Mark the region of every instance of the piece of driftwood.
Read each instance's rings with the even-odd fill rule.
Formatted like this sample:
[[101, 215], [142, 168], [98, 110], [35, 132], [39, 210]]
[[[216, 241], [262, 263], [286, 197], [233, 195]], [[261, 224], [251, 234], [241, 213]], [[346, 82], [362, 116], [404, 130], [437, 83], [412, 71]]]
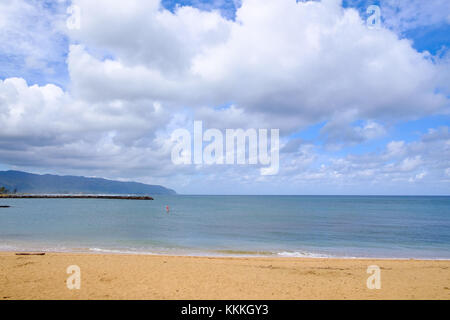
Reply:
[[45, 255], [45, 253], [15, 253], [15, 255], [26, 255], [24, 256], [32, 255], [36, 255], [41, 256]]

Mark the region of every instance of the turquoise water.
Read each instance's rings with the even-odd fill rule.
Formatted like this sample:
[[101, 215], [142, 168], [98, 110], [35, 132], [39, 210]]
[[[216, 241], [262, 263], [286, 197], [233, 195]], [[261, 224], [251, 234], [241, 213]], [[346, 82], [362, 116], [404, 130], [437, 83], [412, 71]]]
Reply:
[[[112, 200], [94, 199], [0, 199], [0, 205], [9, 205], [13, 207], [0, 210], [0, 250], [32, 250], [110, 252], [200, 255], [255, 255], [325, 257], [433, 258], [450, 259], [450, 197], [295, 196], [157, 196], [154, 201]], [[165, 213], [166, 204], [170, 209], [170, 214]]]

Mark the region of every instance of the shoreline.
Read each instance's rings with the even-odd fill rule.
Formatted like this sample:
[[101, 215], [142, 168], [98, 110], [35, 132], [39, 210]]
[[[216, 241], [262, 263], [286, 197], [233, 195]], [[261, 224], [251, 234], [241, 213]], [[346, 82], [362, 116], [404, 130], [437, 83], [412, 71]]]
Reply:
[[44, 255], [80, 255], [117, 256], [129, 256], [158, 257], [177, 258], [222, 259], [271, 259], [300, 260], [331, 260], [370, 261], [415, 261], [419, 262], [440, 261], [446, 261], [450, 262], [450, 259], [436, 259], [432, 258], [428, 259], [424, 258], [399, 258], [377, 257], [299, 257], [268, 255], [198, 255], [194, 254], [190, 255], [162, 253], [144, 253], [138, 252], [134, 253], [128, 252], [107, 252], [85, 251], [62, 251], [28, 250], [0, 250], [0, 256], [5, 255], [13, 255], [27, 254], [31, 255], [44, 253]]
[[138, 251], [115, 249], [87, 248], [68, 248], [65, 250], [38, 249], [34, 248], [32, 249], [20, 248], [8, 249], [2, 248], [0, 251], [0, 255], [3, 253], [35, 253], [58, 254], [82, 254], [115, 255], [146, 256], [184, 257], [205, 258], [258, 258], [281, 259], [316, 259], [320, 260], [324, 259], [339, 260], [382, 260], [391, 261], [450, 261], [450, 258], [439, 258], [409, 257], [388, 257], [384, 256], [374, 257], [342, 256], [338, 256], [322, 254], [300, 255], [285, 255], [275, 252], [265, 254], [255, 251], [255, 253], [239, 254], [221, 252], [221, 250], [215, 251], [213, 250], [202, 253], [185, 253], [177, 252], [173, 253], [163, 252]]
[[[206, 257], [161, 255], [47, 252], [42, 256], [17, 256], [16, 252], [0, 251], [0, 299], [238, 299], [379, 299], [450, 299], [450, 260], [423, 260], [307, 258], [279, 257]], [[69, 290], [66, 286], [67, 266], [78, 265], [81, 271], [81, 290]], [[369, 276], [366, 269], [373, 264], [380, 267], [382, 288], [378, 290], [368, 290], [366, 283]]]

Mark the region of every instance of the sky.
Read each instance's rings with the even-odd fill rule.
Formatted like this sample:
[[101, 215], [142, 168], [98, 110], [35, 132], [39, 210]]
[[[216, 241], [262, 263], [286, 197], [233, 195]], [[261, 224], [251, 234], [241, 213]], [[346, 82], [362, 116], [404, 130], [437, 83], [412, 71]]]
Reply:
[[[183, 1], [159, 0], [0, 0], [0, 170], [21, 170], [30, 172], [88, 176], [163, 185], [184, 194], [271, 194], [450, 195], [450, 0], [308, 0], [187, 0]], [[175, 165], [170, 158], [174, 143], [171, 137], [173, 131], [182, 127], [192, 132], [195, 120], [203, 122], [204, 129], [280, 129], [280, 161], [278, 175], [261, 175], [261, 165]], [[374, 13], [366, 11], [370, 5], [380, 6], [380, 28], [369, 27], [366, 20]], [[79, 15], [75, 15], [67, 8], [79, 8]]]

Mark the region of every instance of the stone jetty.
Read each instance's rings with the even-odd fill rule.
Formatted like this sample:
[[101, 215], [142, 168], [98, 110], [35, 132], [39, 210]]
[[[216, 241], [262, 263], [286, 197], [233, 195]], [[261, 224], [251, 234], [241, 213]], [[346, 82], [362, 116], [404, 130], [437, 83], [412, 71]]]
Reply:
[[16, 194], [4, 194], [0, 195], [0, 199], [58, 199], [108, 199], [131, 200], [155, 200], [149, 196], [144, 196], [122, 195], [41, 195], [31, 194], [33, 195], [23, 194], [20, 195]]

